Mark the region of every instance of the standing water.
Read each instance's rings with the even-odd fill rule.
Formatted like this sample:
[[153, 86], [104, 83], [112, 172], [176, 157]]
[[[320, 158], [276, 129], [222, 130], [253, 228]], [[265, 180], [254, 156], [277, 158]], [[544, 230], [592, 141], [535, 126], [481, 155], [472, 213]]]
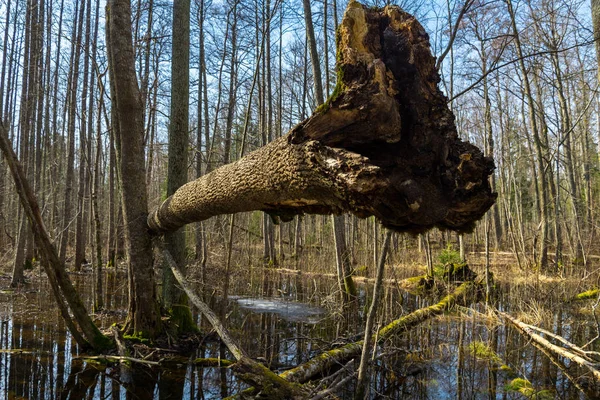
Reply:
[[[548, 356], [511, 327], [498, 320], [481, 304], [432, 319], [379, 347], [375, 358], [371, 389], [372, 398], [409, 399], [446, 399], [513, 398], [559, 399], [594, 398], [598, 393], [591, 375], [566, 360]], [[195, 351], [166, 368], [151, 367], [135, 363], [131, 366], [109, 365], [85, 358], [66, 330], [44, 277], [30, 284], [31, 291], [0, 291], [0, 399], [216, 399], [234, 395], [247, 387], [226, 368], [196, 366], [192, 361], [198, 358], [232, 358], [213, 336], [207, 337]], [[361, 339], [364, 311], [370, 302], [372, 287], [368, 284], [359, 285], [359, 302], [352, 307], [339, 307], [335, 279], [252, 270], [231, 284], [237, 294], [222, 305], [216, 296], [208, 300], [226, 309], [226, 324], [244, 349], [253, 357], [280, 373], [338, 345]], [[545, 303], [530, 302], [527, 310], [510, 306], [517, 289], [499, 288], [498, 307], [512, 315], [532, 319], [547, 329], [577, 344], [584, 344], [599, 332], [585, 303], [565, 304], [560, 293], [549, 285], [536, 288], [547, 296]], [[428, 296], [412, 295], [393, 284], [386, 287], [383, 309], [378, 320], [379, 326], [437, 301], [444, 294], [439, 292]], [[125, 271], [111, 272], [106, 276], [106, 302], [109, 313], [95, 315], [96, 323], [103, 329], [123, 320], [126, 307]], [[71, 275], [80, 293], [89, 293], [91, 275]], [[338, 394], [343, 398], [353, 398], [353, 383], [348, 383]], [[586, 350], [599, 350], [595, 344]], [[316, 385], [315, 393], [325, 387]], [[202, 324], [204, 333], [211, 329]], [[91, 308], [91, 297], [86, 305]]]

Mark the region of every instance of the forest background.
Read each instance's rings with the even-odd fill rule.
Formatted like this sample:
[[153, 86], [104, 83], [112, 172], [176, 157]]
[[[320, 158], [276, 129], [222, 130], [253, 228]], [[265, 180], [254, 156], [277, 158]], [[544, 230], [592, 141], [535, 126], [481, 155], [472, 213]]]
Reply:
[[[588, 276], [595, 272], [592, 261], [598, 256], [598, 203], [600, 199], [598, 66], [592, 19], [594, 8], [586, 1], [469, 1], [463, 2], [400, 2], [399, 6], [416, 15], [429, 32], [433, 54], [437, 55], [442, 82], [461, 137], [481, 147], [497, 164], [491, 183], [499, 195], [498, 200], [473, 233], [460, 236], [435, 230], [420, 236], [394, 236], [393, 249], [418, 249], [408, 262], [433, 266], [432, 246], [438, 250], [450, 247], [477, 254], [487, 248], [496, 254], [513, 253], [509, 266], [525, 273]], [[123, 255], [123, 213], [118, 191], [114, 134], [112, 130], [103, 5], [100, 1], [4, 0], [0, 2], [0, 115], [42, 207], [43, 218], [62, 259], [76, 271], [87, 264], [114, 266]], [[194, 179], [280, 136], [308, 116], [335, 89], [336, 29], [346, 2], [329, 1], [200, 1], [191, 2], [189, 77], [189, 135], [186, 140], [187, 180]], [[186, 258], [204, 272], [207, 265], [242, 267], [262, 262], [288, 268], [334, 272], [337, 246], [348, 247], [348, 267], [356, 274], [372, 274], [384, 234], [373, 219], [307, 216], [277, 225], [266, 215], [255, 211], [232, 220], [221, 217], [185, 227]], [[166, 197], [171, 88], [172, 32], [172, 2], [132, 1], [135, 61], [144, 113], [145, 174], [151, 210]], [[3, 264], [12, 267], [12, 285], [20, 284], [36, 256], [33, 240], [4, 162], [0, 164], [0, 246]]]

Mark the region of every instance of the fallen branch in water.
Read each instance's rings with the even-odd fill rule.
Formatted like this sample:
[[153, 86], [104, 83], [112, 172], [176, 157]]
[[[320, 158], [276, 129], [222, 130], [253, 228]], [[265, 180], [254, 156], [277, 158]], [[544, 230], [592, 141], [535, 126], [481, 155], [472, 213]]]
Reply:
[[537, 348], [556, 366], [560, 369], [562, 374], [581, 392], [590, 398], [594, 398], [590, 394], [588, 390], [581, 385], [578, 381], [569, 371], [569, 370], [556, 355], [547, 349], [533, 341], [533, 345]]
[[112, 346], [111, 340], [102, 334], [89, 315], [84, 304], [70, 279], [46, 228], [37, 198], [27, 178], [26, 174], [13, 149], [8, 136], [8, 131], [3, 122], [0, 120], [0, 149], [13, 177], [15, 187], [25, 214], [30, 223], [36, 247], [41, 256], [41, 265], [45, 271], [60, 312], [69, 331], [77, 344], [84, 348], [91, 346], [95, 350], [100, 351]]
[[[408, 331], [425, 321], [450, 309], [456, 304], [465, 303], [469, 303], [477, 297], [477, 285], [473, 282], [465, 282], [456, 288], [454, 292], [448, 295], [434, 305], [417, 310], [390, 323], [374, 334], [378, 344], [382, 343], [394, 336]], [[313, 358], [307, 362], [295, 368], [289, 370], [282, 373], [281, 376], [288, 380], [301, 383], [306, 382], [332, 367], [343, 364], [352, 358], [360, 356], [362, 349], [363, 341], [357, 341], [332, 350], [327, 351]]]
[[217, 316], [210, 308], [210, 307], [199, 298], [189, 286], [185, 278], [178, 268], [170, 252], [164, 248], [162, 241], [156, 239], [155, 243], [163, 254], [165, 260], [169, 266], [182, 289], [187, 295], [189, 299], [208, 320], [223, 342], [228, 348], [237, 361], [231, 367], [238, 377], [245, 382], [250, 384], [260, 389], [262, 393], [270, 398], [274, 396], [288, 399], [299, 398], [305, 398], [305, 392], [302, 387], [284, 379], [263, 365], [250, 358], [236, 342]]
[[561, 336], [542, 328], [527, 324], [523, 324], [530, 328], [543, 334], [562, 343], [565, 347], [569, 348], [572, 352], [581, 356], [594, 362], [598, 362], [598, 357], [600, 357], [600, 353], [595, 351], [587, 351], [580, 347], [570, 342]]
[[80, 359], [84, 361], [95, 361], [104, 364], [113, 364], [132, 363], [141, 364], [149, 366], [161, 366], [161, 363], [157, 361], [152, 361], [125, 356], [101, 355], [97, 356], [76, 356], [72, 359]]
[[[569, 350], [552, 343], [535, 332], [541, 330], [538, 328], [527, 324], [505, 313], [496, 310], [496, 313], [510, 323], [522, 334], [530, 339], [534, 342], [548, 351], [568, 359], [577, 364], [588, 369], [592, 374], [595, 380], [600, 381], [600, 370], [597, 369], [597, 364], [582, 349], [583, 355], [579, 350], [576, 354], [573, 350], [579, 347], [567, 341], [563, 338], [559, 341], [568, 343]], [[556, 339], [556, 335], [552, 334], [552, 337]]]
[[[467, 304], [476, 300], [479, 292], [477, 283], [472, 282], [465, 282], [456, 288], [453, 293], [446, 296], [435, 304], [415, 311], [394, 321], [382, 328], [372, 336], [380, 344], [393, 337], [408, 331], [429, 319], [450, 309], [457, 304]], [[324, 373], [334, 367], [343, 365], [352, 359], [361, 356], [363, 341], [361, 340], [321, 353], [305, 363], [282, 373], [278, 376], [292, 382], [305, 383]], [[255, 388], [250, 388], [231, 398], [241, 398], [251, 393], [255, 393]]]
[[[466, 282], [456, 288], [456, 290], [435, 304], [415, 311], [392, 322], [378, 331], [375, 335], [379, 344], [396, 335], [406, 332], [432, 317], [440, 314], [449, 309], [461, 300], [466, 303], [470, 299], [475, 297], [476, 289], [476, 285], [472, 282]], [[310, 360], [306, 363], [285, 372], [280, 375], [290, 381], [305, 382], [324, 371], [334, 366], [345, 362], [352, 358], [359, 356], [362, 350], [363, 341], [358, 341], [326, 352], [319, 355]]]
[[125, 362], [140, 364], [152, 367], [171, 368], [181, 368], [186, 367], [190, 364], [206, 368], [210, 367], [221, 368], [228, 368], [234, 365], [235, 361], [225, 359], [213, 358], [197, 358], [190, 362], [188, 359], [183, 360], [174, 360], [171, 358], [167, 358], [157, 361], [153, 361], [125, 356], [106, 355], [90, 356], [73, 356], [73, 360], [93, 361], [105, 364], [119, 364]]

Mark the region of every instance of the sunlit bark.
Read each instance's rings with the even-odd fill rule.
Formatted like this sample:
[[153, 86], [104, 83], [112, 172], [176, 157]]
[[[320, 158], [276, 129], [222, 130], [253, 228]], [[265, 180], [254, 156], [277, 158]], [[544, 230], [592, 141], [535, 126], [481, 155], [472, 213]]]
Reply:
[[387, 226], [398, 231], [420, 232], [435, 226], [463, 231], [471, 229], [474, 223], [496, 200], [487, 180], [494, 163], [473, 146], [458, 139], [453, 117], [446, 105], [446, 100], [437, 87], [439, 79], [429, 47], [428, 36], [416, 20], [396, 7], [387, 7], [383, 11], [369, 10], [357, 3], [350, 3], [340, 30], [340, 59], [338, 65], [340, 80], [333, 96], [308, 119], [295, 127], [286, 135], [243, 158], [183, 186], [152, 213], [147, 223], [154, 232], [169, 232], [191, 222], [203, 220], [215, 215], [254, 210], [262, 210], [286, 220], [299, 213], [338, 213], [349, 211], [363, 217], [375, 215]]
[[117, 147], [117, 161], [120, 173], [122, 204], [125, 223], [125, 234], [127, 255], [129, 267], [130, 291], [128, 320], [126, 326], [127, 330], [138, 335], [153, 338], [161, 331], [161, 323], [154, 282], [153, 259], [151, 242], [145, 221], [147, 214], [147, 199], [143, 139], [143, 115], [135, 71], [132, 41], [131, 10], [129, 0], [110, 0], [107, 6], [107, 42], [113, 107], [118, 125], [114, 130]]

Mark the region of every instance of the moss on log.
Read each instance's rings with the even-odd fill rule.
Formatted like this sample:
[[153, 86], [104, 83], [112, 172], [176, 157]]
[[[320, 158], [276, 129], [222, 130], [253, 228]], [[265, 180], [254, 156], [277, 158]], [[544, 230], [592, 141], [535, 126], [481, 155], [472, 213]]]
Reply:
[[[382, 343], [394, 336], [404, 333], [425, 321], [450, 309], [456, 304], [467, 304], [472, 301], [476, 300], [479, 290], [479, 286], [472, 282], [465, 282], [456, 288], [454, 292], [444, 297], [438, 303], [415, 311], [407, 315], [393, 321], [381, 329], [374, 335], [378, 343]], [[297, 367], [284, 372], [280, 376], [290, 381], [304, 383], [336, 366], [341, 365], [353, 358], [360, 356], [362, 349], [363, 341], [358, 341], [325, 352], [317, 356], [305, 363]]]
[[597, 299], [599, 294], [600, 294], [600, 289], [591, 289], [580, 293], [575, 296], [574, 300], [580, 300]]

